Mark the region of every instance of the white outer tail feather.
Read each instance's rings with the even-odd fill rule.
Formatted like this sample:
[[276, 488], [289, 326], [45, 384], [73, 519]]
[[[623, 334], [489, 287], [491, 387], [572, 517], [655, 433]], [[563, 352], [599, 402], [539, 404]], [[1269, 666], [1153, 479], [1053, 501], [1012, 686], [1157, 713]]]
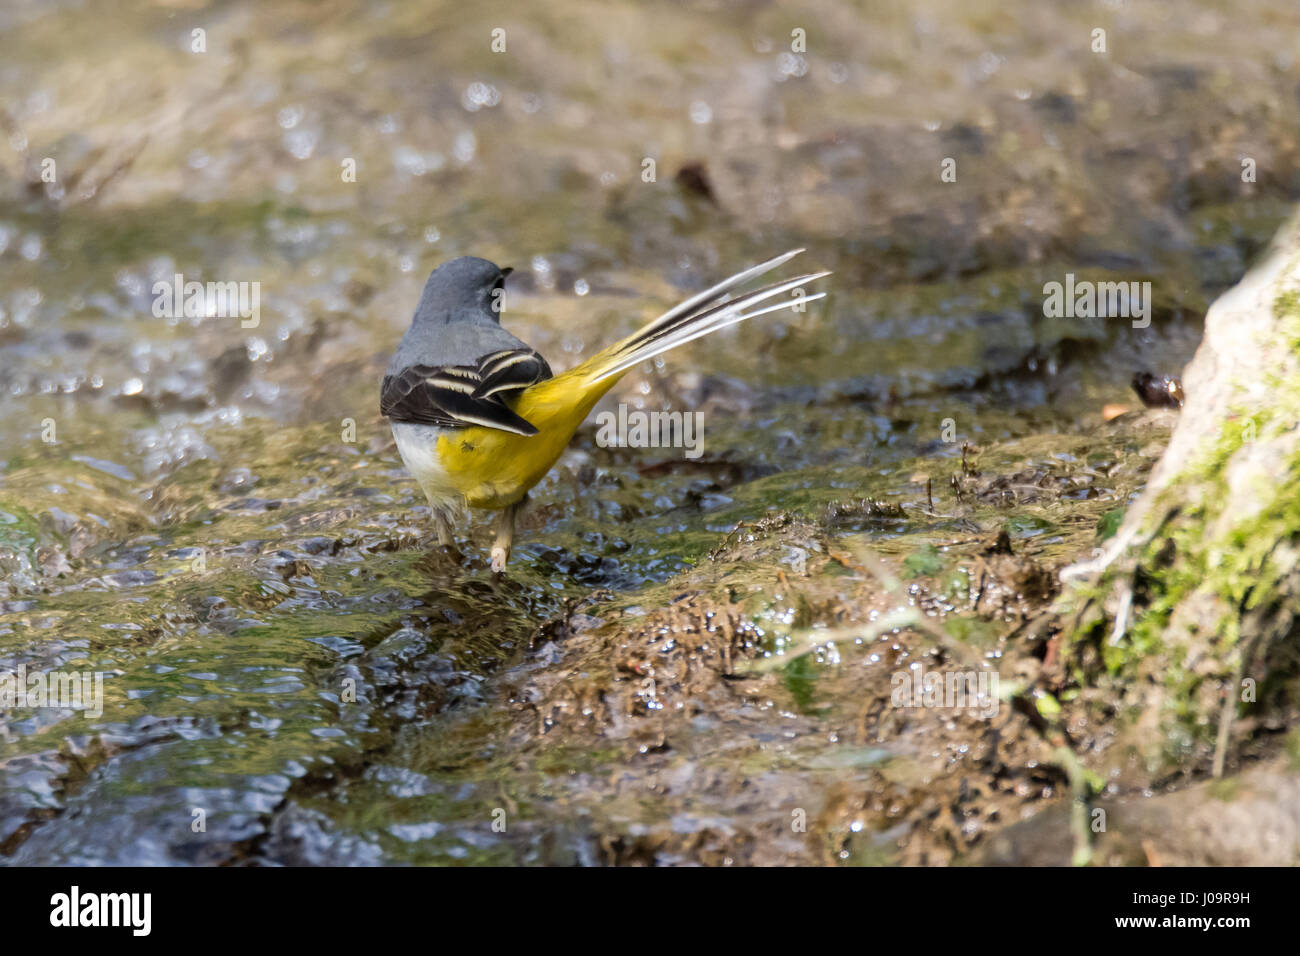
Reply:
[[636, 333], [635, 338], [647, 336], [703, 305], [712, 306], [700, 316], [701, 322], [688, 321], [681, 327], [663, 338], [648, 343], [617, 359], [615, 364], [601, 370], [593, 384], [623, 372], [643, 361], [710, 333], [753, 317], [797, 306], [826, 297], [824, 292], [785, 301], [750, 312], [744, 310], [770, 298], [831, 274], [827, 271], [806, 274], [770, 287], [746, 294], [719, 307], [714, 303], [731, 290], [784, 263], [805, 250], [796, 249], [739, 273], [679, 304]]

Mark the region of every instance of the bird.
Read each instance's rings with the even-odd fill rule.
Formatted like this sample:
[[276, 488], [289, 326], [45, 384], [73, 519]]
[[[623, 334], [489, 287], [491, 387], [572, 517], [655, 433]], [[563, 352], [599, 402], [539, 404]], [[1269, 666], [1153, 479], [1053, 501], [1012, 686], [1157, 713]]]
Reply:
[[804, 274], [731, 297], [733, 291], [781, 265], [805, 250], [795, 249], [736, 274], [683, 301], [631, 335], [556, 376], [542, 355], [500, 325], [505, 280], [512, 270], [470, 255], [452, 259], [434, 269], [424, 286], [413, 317], [388, 364], [381, 384], [380, 413], [389, 420], [400, 457], [427, 497], [440, 546], [454, 545], [454, 524], [469, 508], [496, 511], [489, 565], [496, 574], [505, 572], [513, 544], [516, 517], [530, 490], [549, 472], [595, 404], [628, 370], [671, 349], [741, 321], [823, 298], [827, 293], [805, 294], [800, 287], [831, 274], [828, 270]]

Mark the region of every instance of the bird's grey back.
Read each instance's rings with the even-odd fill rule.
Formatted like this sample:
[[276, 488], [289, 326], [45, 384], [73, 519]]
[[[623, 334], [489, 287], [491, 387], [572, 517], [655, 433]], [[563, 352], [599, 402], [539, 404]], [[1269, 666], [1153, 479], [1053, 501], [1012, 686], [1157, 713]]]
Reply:
[[386, 374], [395, 374], [407, 367], [418, 365], [476, 365], [478, 359], [492, 352], [510, 349], [531, 349], [528, 345], [493, 321], [470, 314], [444, 324], [432, 325], [414, 323], [405, 333], [389, 363]]

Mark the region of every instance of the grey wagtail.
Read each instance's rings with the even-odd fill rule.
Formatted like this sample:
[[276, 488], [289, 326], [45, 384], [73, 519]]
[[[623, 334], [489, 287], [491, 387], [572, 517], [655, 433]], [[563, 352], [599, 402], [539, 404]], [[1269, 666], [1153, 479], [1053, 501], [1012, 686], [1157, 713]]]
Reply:
[[503, 572], [512, 546], [515, 516], [530, 489], [551, 469], [593, 406], [630, 368], [684, 343], [747, 319], [822, 298], [826, 293], [794, 296], [748, 312], [752, 307], [831, 273], [809, 273], [730, 298], [729, 293], [804, 251], [799, 248], [741, 272], [677, 305], [636, 333], [556, 376], [542, 356], [498, 323], [505, 278], [511, 272], [481, 258], [459, 257], [436, 268], [427, 280], [413, 318], [387, 368], [381, 391], [381, 413], [390, 419], [400, 456], [428, 498], [441, 545], [453, 544], [452, 521], [466, 506], [497, 511], [491, 555], [492, 571]]

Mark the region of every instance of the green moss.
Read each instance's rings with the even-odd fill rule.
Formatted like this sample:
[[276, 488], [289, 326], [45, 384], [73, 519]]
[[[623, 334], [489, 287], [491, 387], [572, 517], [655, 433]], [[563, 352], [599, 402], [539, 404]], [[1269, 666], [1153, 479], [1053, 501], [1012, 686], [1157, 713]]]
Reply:
[[1293, 772], [1300, 773], [1300, 729], [1292, 729], [1286, 736], [1284, 744], [1289, 769]]
[[1276, 317], [1285, 322], [1300, 318], [1300, 289], [1281, 292], [1274, 300], [1274, 313]]
[[944, 626], [950, 635], [963, 644], [983, 648], [995, 646], [1003, 628], [997, 623], [974, 617], [965, 617], [953, 615], [945, 619]]
[[793, 660], [782, 669], [782, 679], [801, 713], [815, 715], [825, 712], [827, 708], [817, 706], [816, 685], [820, 670], [811, 655], [804, 655]]
[[1097, 535], [1100, 540], [1104, 540], [1114, 536], [1121, 525], [1126, 509], [1122, 508], [1115, 508], [1103, 514], [1097, 525]]
[[1223, 802], [1230, 802], [1236, 799], [1240, 791], [1239, 781], [1235, 778], [1225, 778], [1212, 781], [1207, 789], [1211, 796]]
[[939, 574], [944, 569], [945, 561], [933, 545], [927, 544], [907, 556], [903, 562], [909, 577], [931, 576]]

